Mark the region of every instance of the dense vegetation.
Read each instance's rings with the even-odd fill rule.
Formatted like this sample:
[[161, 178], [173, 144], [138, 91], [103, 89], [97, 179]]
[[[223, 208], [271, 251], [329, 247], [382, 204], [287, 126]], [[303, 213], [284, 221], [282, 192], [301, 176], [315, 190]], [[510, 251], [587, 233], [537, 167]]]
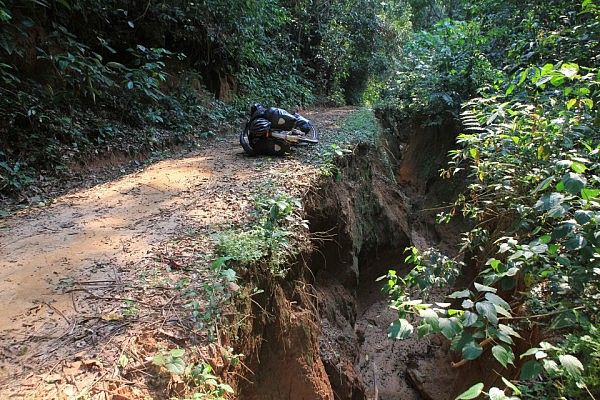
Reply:
[[[458, 137], [460, 148], [452, 153], [451, 167], [442, 174], [449, 177], [466, 168], [469, 172], [468, 187], [452, 206], [438, 215], [439, 223], [447, 223], [459, 213], [472, 222], [472, 229], [464, 234], [458, 256], [451, 257], [437, 249], [411, 249], [406, 260], [415, 266], [406, 277], [390, 271], [385, 285], [401, 318], [390, 327], [390, 336], [402, 339], [416, 331], [421, 336], [440, 332], [463, 359], [454, 366], [464, 368], [472, 360], [487, 356], [497, 363], [499, 376], [494, 386], [478, 382], [458, 398], [473, 399], [484, 393], [491, 399], [526, 398], [597, 398], [600, 393], [600, 333], [598, 329], [600, 290], [600, 161], [599, 70], [600, 10], [594, 1], [499, 2], [478, 0], [462, 2], [452, 13], [438, 14], [440, 20], [408, 41], [405, 56], [399, 60], [399, 73], [388, 88], [379, 107], [399, 120], [416, 113], [423, 114], [434, 124], [445, 118], [461, 118], [465, 132]], [[430, 303], [427, 288], [452, 285], [457, 280], [456, 286], [447, 303]]]
[[[391, 328], [391, 337], [406, 338], [417, 328], [418, 335], [442, 333], [462, 357], [457, 368], [481, 357], [489, 357], [501, 366], [503, 384], [490, 387], [478, 383], [460, 398], [474, 398], [485, 392], [489, 398], [597, 398], [600, 391], [600, 333], [598, 329], [600, 294], [600, 116], [598, 112], [600, 73], [600, 8], [595, 0], [498, 1], [492, 0], [335, 0], [183, 1], [65, 0], [0, 0], [0, 193], [17, 193], [45, 171], [55, 175], [69, 164], [115, 151], [131, 154], [213, 135], [225, 123], [232, 123], [252, 100], [287, 106], [315, 104], [370, 104], [395, 123], [417, 116], [434, 125], [449, 119], [461, 120], [465, 128], [445, 177], [467, 169], [470, 177], [466, 191], [438, 217], [441, 224], [461, 214], [472, 222], [456, 258], [435, 249], [411, 249], [407, 260], [416, 267], [404, 278], [391, 271], [385, 284], [401, 317]], [[427, 304], [427, 287], [450, 285], [460, 275], [473, 277], [449, 295], [449, 303]], [[248, 234], [249, 238], [265, 236], [263, 225]], [[223, 236], [220, 247], [229, 248], [236, 243]]]
[[179, 143], [214, 134], [224, 122], [236, 122], [239, 111], [247, 109], [249, 102], [258, 101], [289, 107], [319, 102], [332, 103], [360, 102], [364, 93], [373, 82], [381, 82], [399, 46], [400, 40], [408, 31], [408, 11], [400, 2], [356, 1], [263, 0], [252, 2], [233, 0], [186, 1], [2, 0], [0, 6], [0, 192], [17, 192], [44, 170], [55, 173], [68, 163], [111, 152], [132, 153], [159, 148], [165, 143]]

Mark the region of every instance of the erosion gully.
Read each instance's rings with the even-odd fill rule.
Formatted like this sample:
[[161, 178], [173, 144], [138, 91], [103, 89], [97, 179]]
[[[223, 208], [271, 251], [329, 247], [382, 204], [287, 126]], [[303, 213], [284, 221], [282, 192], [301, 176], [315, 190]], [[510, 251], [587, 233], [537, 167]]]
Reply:
[[452, 368], [447, 344], [439, 337], [393, 341], [387, 337], [387, 328], [397, 315], [391, 310], [376, 278], [393, 268], [406, 273], [403, 252], [409, 244], [422, 248], [435, 245], [452, 250], [461, 228], [457, 224], [439, 227], [434, 224], [435, 212], [431, 209], [454, 198], [461, 186], [461, 181], [441, 181], [438, 170], [446, 163], [448, 151], [454, 146], [458, 127], [450, 122], [431, 127], [418, 120], [406, 125], [383, 118], [383, 133], [375, 146], [363, 145], [338, 164], [343, 177], [339, 182], [328, 181], [304, 199], [314, 247], [299, 256], [289, 276], [284, 280], [264, 276], [257, 278], [261, 287], [270, 288], [261, 296], [255, 297], [253, 324], [240, 334], [245, 354], [249, 355], [248, 366], [254, 373], [241, 388], [240, 399], [341, 400], [451, 399], [468, 385], [472, 375]]

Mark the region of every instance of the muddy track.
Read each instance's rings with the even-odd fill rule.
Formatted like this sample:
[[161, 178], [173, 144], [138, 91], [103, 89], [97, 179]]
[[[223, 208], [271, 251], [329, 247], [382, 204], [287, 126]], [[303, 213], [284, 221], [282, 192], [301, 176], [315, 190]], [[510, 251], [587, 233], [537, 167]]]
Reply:
[[[183, 393], [182, 381], [152, 369], [150, 359], [165, 348], [187, 348], [199, 360], [208, 361], [222, 378], [236, 386], [237, 398], [248, 400], [351, 400], [450, 399], [467, 381], [450, 368], [448, 348], [437, 338], [396, 342], [387, 339], [387, 328], [396, 316], [374, 280], [391, 268], [402, 270], [403, 247], [451, 246], [458, 237], [457, 227], [435, 228], [433, 212], [425, 211], [451, 199], [457, 187], [439, 180], [437, 172], [454, 142], [456, 126], [427, 127], [417, 120], [407, 126], [386, 121], [387, 131], [370, 144], [354, 145], [353, 153], [339, 160], [335, 177], [320, 178], [318, 152], [337, 140], [342, 121], [355, 109], [320, 109], [307, 114], [321, 130], [322, 138], [318, 148], [301, 148], [287, 158], [247, 158], [239, 147], [236, 136], [210, 141], [204, 149], [187, 156], [158, 162], [132, 175], [57, 198], [53, 205], [3, 220], [0, 241], [0, 299], [6, 307], [0, 318], [0, 398], [73, 399], [84, 393], [94, 399], [168, 398]], [[209, 309], [211, 299], [185, 287], [214, 287], [217, 278], [209, 272], [214, 253], [214, 235], [233, 227], [244, 226], [250, 219], [252, 193], [265, 185], [301, 198], [313, 241], [291, 264], [287, 278], [275, 277], [265, 268], [237, 270], [242, 284], [260, 290], [258, 295], [240, 297], [236, 310], [221, 310], [235, 340], [219, 334], [219, 326], [200, 329], [190, 321], [188, 293], [197, 299], [199, 310]], [[245, 355], [243, 368], [228, 365], [229, 347]], [[224, 289], [227, 296], [236, 297], [240, 288], [234, 285]], [[430, 294], [441, 299], [444, 292]]]
[[[223, 229], [245, 223], [249, 214], [249, 195], [258, 185], [275, 184], [295, 195], [306, 190], [316, 175], [315, 149], [298, 149], [295, 155], [281, 159], [249, 158], [244, 155], [237, 141], [237, 134], [228, 138], [210, 141], [201, 151], [183, 158], [160, 161], [138, 172], [92, 188], [73, 192], [57, 199], [48, 207], [33, 209], [2, 221], [0, 233], [0, 300], [3, 310], [0, 316], [0, 384], [18, 393], [18, 379], [33, 378], [55, 362], [102, 342], [102, 336], [87, 341], [91, 331], [101, 336], [102, 332], [85, 324], [78, 316], [92, 314], [110, 320], [110, 311], [101, 298], [118, 296], [123, 290], [114, 290], [137, 278], [136, 271], [164, 254], [156, 250], [185, 232], [194, 232], [195, 238], [193, 253], [210, 255], [214, 246], [210, 236]], [[353, 109], [333, 109], [307, 112], [324, 134], [325, 144], [328, 131], [336, 129], [337, 125]], [[89, 294], [97, 287], [107, 288], [102, 296]], [[79, 333], [80, 339], [69, 340]]]

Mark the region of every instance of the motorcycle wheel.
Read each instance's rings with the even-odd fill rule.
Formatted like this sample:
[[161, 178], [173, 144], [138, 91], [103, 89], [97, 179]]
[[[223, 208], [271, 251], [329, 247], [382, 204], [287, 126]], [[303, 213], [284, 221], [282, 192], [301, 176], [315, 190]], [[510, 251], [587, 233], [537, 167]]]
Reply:
[[250, 144], [249, 137], [249, 132], [247, 124], [244, 129], [240, 134], [239, 138], [240, 144], [244, 150], [247, 155], [252, 156], [256, 155], [255, 151]]

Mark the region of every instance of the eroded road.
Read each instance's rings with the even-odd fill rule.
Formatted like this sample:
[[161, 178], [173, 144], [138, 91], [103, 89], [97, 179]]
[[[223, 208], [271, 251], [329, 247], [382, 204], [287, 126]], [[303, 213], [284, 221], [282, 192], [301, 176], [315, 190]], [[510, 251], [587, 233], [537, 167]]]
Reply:
[[[185, 232], [194, 232], [200, 243], [194, 250], [209, 254], [212, 250], [211, 235], [227, 227], [242, 223], [248, 218], [251, 193], [256, 186], [276, 180], [285, 186], [287, 181], [297, 191], [302, 191], [318, 171], [313, 163], [315, 150], [301, 148], [295, 155], [282, 159], [246, 158], [233, 135], [225, 139], [208, 142], [206, 147], [192, 155], [158, 162], [140, 171], [110, 182], [60, 197], [51, 205], [8, 218], [1, 222], [0, 239], [0, 354], [0, 398], [3, 386], [11, 382], [13, 387], [21, 378], [34, 375], [58, 357], [76, 352], [80, 342], [62, 340], [77, 332], [78, 316], [84, 311], [93, 311], [103, 318], [111, 310], [103, 308], [101, 295], [90, 296], [87, 288], [102, 286], [111, 289], [133, 279], [138, 266], [156, 257], [156, 248]], [[333, 127], [352, 110], [337, 109], [315, 111], [306, 114], [324, 131], [323, 127]]]

